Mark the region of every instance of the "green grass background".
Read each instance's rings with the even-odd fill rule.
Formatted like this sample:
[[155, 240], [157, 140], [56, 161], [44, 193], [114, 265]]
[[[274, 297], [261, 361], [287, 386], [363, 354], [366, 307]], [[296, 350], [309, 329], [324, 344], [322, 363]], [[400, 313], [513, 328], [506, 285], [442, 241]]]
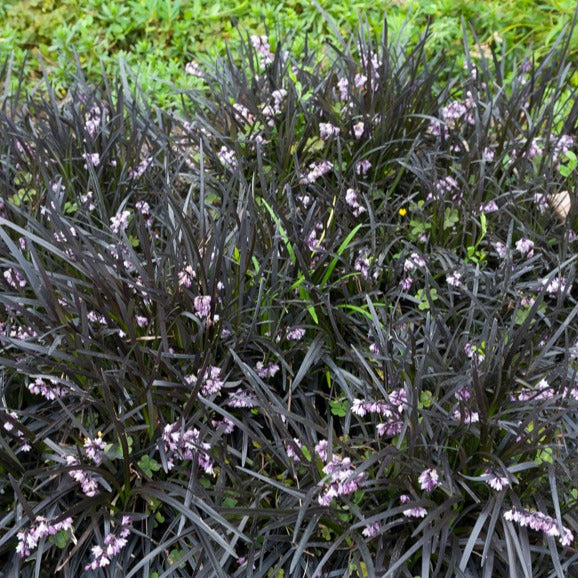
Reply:
[[[0, 59], [13, 55], [13, 65], [23, 71], [27, 83], [32, 85], [41, 78], [43, 68], [50, 72], [52, 81], [59, 90], [65, 91], [76, 68], [76, 58], [89, 77], [98, 78], [102, 64], [108, 73], [115, 72], [120, 58], [129, 65], [146, 91], [155, 95], [159, 104], [169, 104], [173, 98], [166, 83], [182, 86], [190, 82], [184, 71], [185, 62], [209, 55], [224, 55], [229, 40], [237, 37], [236, 27], [252, 33], [269, 33], [273, 39], [288, 36], [294, 39], [293, 51], [300, 51], [307, 43], [316, 50], [335, 34], [328, 16], [345, 38], [351, 38], [361, 19], [376, 34], [380, 34], [386, 15], [390, 32], [414, 40], [429, 26], [431, 37], [427, 47], [434, 55], [444, 50], [448, 55], [447, 63], [460, 63], [463, 53], [463, 21], [475, 28], [480, 48], [488, 54], [491, 47], [510, 57], [519, 56], [534, 46], [539, 58], [572, 21], [576, 4], [573, 0], [490, 0], [482, 2], [467, 0], [390, 0], [378, 1], [342, 0], [338, 2], [299, 0], [268, 1], [240, 0], [132, 0], [120, 2], [112, 0], [7, 0], [0, 4]], [[573, 35], [571, 53], [578, 54], [578, 35]]]

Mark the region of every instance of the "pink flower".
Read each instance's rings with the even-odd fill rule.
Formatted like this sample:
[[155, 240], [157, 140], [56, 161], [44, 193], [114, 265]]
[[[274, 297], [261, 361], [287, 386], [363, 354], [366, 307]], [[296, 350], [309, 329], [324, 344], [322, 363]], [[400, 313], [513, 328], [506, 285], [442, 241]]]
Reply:
[[106, 447], [106, 443], [102, 440], [100, 431], [98, 437], [93, 439], [86, 438], [84, 442], [84, 446], [85, 452], [87, 456], [94, 464], [99, 465], [102, 460], [102, 455]]
[[110, 564], [113, 557], [119, 554], [121, 550], [125, 548], [128, 542], [127, 539], [131, 532], [130, 528], [132, 521], [129, 516], [123, 516], [121, 528], [118, 537], [114, 532], [110, 532], [104, 537], [103, 546], [97, 545], [91, 548], [93, 557], [93, 561], [85, 567], [85, 570], [94, 570], [108, 566]]
[[322, 461], [327, 461], [328, 457], [328, 441], [326, 440], [320, 440], [315, 446], [315, 451], [316, 453]]
[[492, 488], [497, 491], [501, 491], [506, 487], [510, 486], [510, 482], [506, 476], [501, 476], [497, 474], [491, 469], [486, 469], [484, 473], [484, 481]]
[[320, 138], [325, 141], [329, 140], [333, 137], [339, 135], [340, 129], [330, 123], [319, 123]]
[[199, 65], [196, 61], [189, 61], [185, 66], [185, 72], [193, 76], [200, 77], [203, 75], [202, 70]]
[[424, 267], [426, 264], [425, 259], [417, 253], [413, 252], [404, 262], [404, 272], [414, 271], [417, 267]]
[[309, 184], [313, 183], [318, 179], [332, 170], [333, 164], [329, 161], [322, 161], [318, 163], [313, 163], [309, 165], [310, 171], [304, 176], [299, 180], [300, 184]]
[[195, 310], [198, 316], [202, 318], [208, 318], [211, 312], [211, 296], [206, 295], [204, 296], [199, 296], [195, 297], [193, 302]]
[[376, 522], [368, 526], [362, 531], [362, 535], [366, 537], [366, 538], [370, 538], [374, 537], [378, 535], [380, 530], [380, 525]]
[[453, 414], [453, 418], [457, 421], [462, 423], [468, 425], [479, 422], [479, 416], [478, 412], [473, 412], [466, 408], [462, 408], [464, 410], [456, 409]]
[[217, 154], [217, 155], [222, 164], [227, 167], [234, 169], [237, 167], [237, 162], [236, 153], [231, 149], [223, 145]]
[[462, 279], [462, 274], [458, 272], [453, 272], [455, 273], [448, 274], [446, 277], [446, 283], [451, 286], [456, 287], [462, 287], [463, 285]]
[[542, 284], [545, 288], [546, 293], [553, 295], [555, 295], [566, 290], [566, 278], [564, 277], [558, 276], [550, 279], [546, 278], [542, 279]]
[[[403, 511], [403, 515], [407, 517], [423, 518], [423, 517], [427, 516], [428, 512], [425, 508], [420, 506], [421, 507], [414, 507], [404, 510]], [[400, 501], [402, 504], [411, 503], [411, 498], [407, 495], [400, 495]]]
[[178, 274], [179, 284], [185, 286], [186, 288], [190, 288], [192, 284], [192, 280], [196, 277], [196, 273], [189, 264]]
[[363, 135], [365, 127], [364, 122], [360, 121], [353, 126], [353, 132], [356, 139], [360, 139]]
[[229, 393], [229, 399], [227, 403], [230, 407], [237, 408], [250, 408], [257, 407], [259, 403], [256, 396], [252, 393], [238, 388], [235, 392]]
[[291, 443], [287, 443], [286, 446], [287, 456], [291, 459], [296, 462], [301, 462], [301, 457], [299, 453], [295, 451], [294, 446], [300, 449], [302, 448], [302, 442], [297, 438], [293, 438], [293, 446]]
[[305, 328], [296, 327], [291, 329], [287, 330], [286, 335], [287, 340], [290, 341], [299, 341], [304, 337], [305, 333]]
[[319, 505], [328, 506], [334, 498], [353, 493], [358, 490], [365, 478], [364, 473], [356, 474], [355, 468], [351, 464], [350, 458], [344, 458], [334, 455], [331, 461], [323, 468], [323, 472], [330, 477], [323, 485], [323, 490], [318, 499]]
[[349, 83], [347, 79], [348, 78], [340, 78], [337, 84], [339, 92], [339, 97], [341, 101], [347, 101], [349, 98]]
[[436, 470], [431, 468], [423, 471], [420, 475], [418, 479], [421, 489], [429, 493], [436, 487], [439, 485], [439, 476]]
[[41, 395], [47, 399], [52, 400], [64, 397], [68, 391], [66, 387], [60, 385], [57, 379], [53, 378], [45, 379], [38, 377], [35, 381], [28, 384], [28, 388], [31, 393]]
[[256, 367], [256, 371], [260, 378], [265, 378], [274, 377], [280, 369], [278, 365], [272, 362], [266, 365], [262, 362], [257, 362]]
[[8, 284], [12, 287], [16, 289], [26, 287], [27, 283], [23, 275], [17, 269], [11, 268], [3, 272], [4, 278]]
[[532, 257], [534, 253], [533, 248], [534, 250], [534, 242], [525, 238], [521, 238], [523, 239], [518, 240], [515, 245], [517, 250], [524, 256], [527, 256], [528, 258]]
[[513, 508], [503, 513], [504, 518], [508, 521], [514, 522], [523, 527], [528, 527], [536, 531], [540, 531], [550, 536], [558, 537], [561, 545], [566, 547], [571, 545], [574, 539], [572, 532], [567, 528], [558, 523], [556, 520], [543, 513], [526, 509], [521, 509]]
[[[223, 380], [220, 377], [221, 369], [214, 366], [209, 366], [202, 377], [203, 381], [203, 385], [201, 387], [201, 393], [205, 396], [217, 395], [221, 390], [224, 384]], [[185, 384], [195, 386], [199, 376], [189, 375], [184, 378]]]
[[70, 530], [72, 527], [72, 518], [69, 517], [56, 523], [52, 523], [42, 517], [38, 516], [28, 529], [19, 531], [17, 535], [18, 543], [16, 547], [16, 551], [19, 557], [23, 558], [29, 556], [32, 550], [36, 548], [40, 540], [64, 530]]
[[368, 160], [362, 160], [357, 162], [355, 166], [355, 170], [358, 175], [363, 175], [367, 174], [372, 165], [370, 161]]
[[201, 469], [210, 474], [214, 473], [212, 461], [207, 452], [210, 448], [209, 444], [200, 441], [201, 435], [199, 431], [195, 428], [184, 431], [179, 422], [165, 425], [161, 439], [163, 444], [163, 448], [167, 456], [168, 469], [171, 470], [174, 466], [174, 458], [178, 459], [182, 461], [195, 459]]
[[124, 233], [128, 225], [129, 220], [131, 213], [128, 209], [121, 212], [119, 211], [115, 216], [110, 219], [111, 225], [110, 224], [111, 230], [115, 233], [120, 234]]

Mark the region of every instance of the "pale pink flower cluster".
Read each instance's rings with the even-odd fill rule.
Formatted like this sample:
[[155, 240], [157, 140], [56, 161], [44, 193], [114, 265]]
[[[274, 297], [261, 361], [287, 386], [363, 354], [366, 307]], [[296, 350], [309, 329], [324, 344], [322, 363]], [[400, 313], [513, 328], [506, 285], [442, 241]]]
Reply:
[[[223, 380], [220, 378], [221, 372], [221, 368], [214, 366], [208, 366], [202, 377], [201, 393], [205, 396], [217, 395], [221, 390], [224, 384]], [[184, 378], [185, 384], [193, 386], [197, 383], [199, 376], [189, 375]]]
[[354, 270], [359, 272], [362, 278], [366, 280], [369, 278], [370, 268], [371, 264], [370, 249], [364, 248], [359, 251], [357, 256], [354, 262]]
[[0, 322], [0, 334], [23, 341], [29, 340], [38, 337], [38, 332], [31, 327], [28, 327], [9, 325]]
[[360, 204], [358, 198], [358, 193], [354, 188], [349, 188], [346, 192], [346, 196], [345, 198], [346, 202], [353, 210], [353, 216], [357, 217], [367, 210]]
[[455, 288], [463, 287], [462, 274], [459, 272], [455, 272], [448, 274], [446, 277], [446, 283], [450, 286], [457, 287]]
[[[316, 223], [307, 236], [306, 243], [309, 249], [313, 252], [322, 250], [323, 244], [320, 234], [322, 234], [323, 228], [322, 223]], [[305, 231], [302, 232], [305, 233]]]
[[349, 101], [349, 82], [347, 78], [343, 77], [338, 80], [337, 86], [339, 93], [339, 97], [341, 101]]
[[178, 273], [178, 280], [179, 286], [183, 286], [187, 288], [190, 288], [194, 279], [196, 278], [196, 273], [193, 269], [191, 265], [187, 265], [183, 270]]
[[[360, 46], [361, 64], [365, 73], [369, 74], [373, 91], [377, 91], [380, 77], [380, 70], [384, 62], [379, 58], [378, 54], [372, 51], [365, 52]], [[357, 73], [354, 79], [355, 86], [362, 90], [366, 90], [368, 78], [366, 74]]]
[[178, 421], [164, 427], [161, 439], [164, 451], [167, 457], [167, 466], [168, 470], [173, 469], [175, 459], [182, 460], [196, 460], [200, 468], [208, 474], [214, 474], [213, 464], [211, 459], [207, 452], [210, 448], [209, 444], [201, 441], [200, 431], [195, 428], [186, 431]]
[[401, 388], [393, 391], [389, 394], [389, 401], [383, 401], [367, 402], [360, 399], [354, 399], [351, 408], [353, 414], [363, 417], [368, 414], [374, 414], [381, 415], [385, 420], [384, 422], [377, 424], [376, 428], [378, 435], [386, 437], [393, 437], [399, 434], [403, 428], [403, 413], [408, 409], [407, 396], [405, 389]]
[[98, 545], [92, 547], [93, 561], [85, 567], [85, 570], [94, 570], [108, 566], [114, 556], [118, 555], [123, 548], [127, 545], [127, 539], [131, 532], [132, 519], [128, 516], [123, 516], [120, 530], [117, 537], [114, 532], [109, 532], [105, 537], [102, 546]]
[[[68, 475], [73, 478], [76, 482], [80, 484], [82, 490], [85, 495], [92, 497], [99, 493], [99, 480], [100, 476], [95, 472], [91, 470], [73, 469], [68, 472]], [[86, 438], [84, 442], [84, 450], [86, 457], [96, 465], [101, 465], [102, 459], [106, 447], [106, 443], [102, 439], [100, 432], [96, 438]], [[66, 455], [66, 461], [68, 466], [76, 466], [80, 465], [80, 461], [74, 455]]]
[[300, 184], [311, 184], [318, 180], [319, 178], [328, 173], [333, 169], [333, 164], [329, 161], [324, 160], [317, 163], [311, 163], [309, 166], [309, 171], [306, 175], [302, 176], [300, 180]]
[[122, 235], [125, 231], [128, 226], [131, 215], [131, 211], [127, 210], [118, 211], [116, 215], [110, 219], [110, 226], [113, 233]]
[[540, 213], [544, 213], [549, 212], [550, 208], [547, 195], [540, 193], [535, 193], [533, 198], [540, 212]]
[[[407, 517], [421, 518], [425, 517], [428, 513], [426, 508], [420, 506], [418, 507], [414, 507], [403, 510], [403, 515]], [[411, 502], [411, 497], [405, 494], [400, 496], [400, 502], [403, 504], [407, 504]]]
[[130, 170], [128, 175], [129, 179], [135, 180], [142, 176], [150, 166], [152, 163], [153, 159], [150, 155], [141, 160], [139, 164], [134, 168]]
[[234, 392], [230, 392], [228, 402], [227, 400], [227, 405], [234, 408], [251, 408], [259, 406], [258, 398], [251, 392], [240, 389], [238, 389]]
[[235, 118], [241, 123], [245, 124], [249, 124], [255, 121], [254, 115], [251, 112], [247, 107], [240, 103], [233, 103], [233, 110]]
[[20, 271], [14, 268], [10, 268], [3, 272], [4, 280], [12, 287], [16, 289], [23, 288], [27, 285], [26, 279], [24, 277], [20, 272]]
[[88, 169], [89, 164], [95, 168], [99, 166], [101, 162], [100, 155], [99, 153], [83, 153], [81, 157], [85, 159], [84, 169]]
[[364, 134], [365, 126], [363, 121], [359, 121], [353, 125], [353, 132], [354, 136], [356, 139], [360, 139], [363, 135]]
[[329, 444], [327, 440], [320, 440], [315, 446], [315, 451], [321, 460], [326, 462], [328, 460], [329, 450]]
[[[99, 493], [99, 476], [94, 472], [90, 470], [75, 469], [68, 471], [68, 475], [73, 478], [76, 482], [80, 484], [82, 491], [86, 496], [93, 497]], [[81, 464], [75, 456], [69, 455], [65, 457], [68, 466], [78, 466]]]
[[538, 140], [533, 138], [528, 148], [525, 152], [523, 156], [530, 159], [533, 159], [543, 154], [543, 149]]
[[361, 175], [366, 175], [373, 164], [369, 160], [365, 159], [364, 159], [357, 162], [356, 162], [355, 166], [355, 170], [356, 174]]
[[357, 474], [356, 469], [352, 466], [350, 458], [333, 455], [332, 460], [323, 468], [323, 472], [330, 477], [326, 482], [321, 483], [323, 489], [318, 499], [319, 504], [323, 506], [329, 506], [334, 498], [341, 496], [348, 495], [358, 490], [365, 478], [364, 473]]
[[106, 110], [104, 106], [94, 105], [88, 112], [85, 117], [85, 122], [84, 127], [88, 134], [93, 138], [95, 137], [103, 123], [106, 119]]
[[17, 533], [18, 543], [16, 547], [16, 551], [19, 557], [23, 558], [29, 556], [33, 550], [37, 548], [39, 541], [47, 537], [54, 535], [60, 531], [64, 530], [69, 531], [72, 527], [72, 518], [69, 517], [56, 523], [52, 523], [39, 515], [27, 530], [22, 530]]
[[81, 194], [80, 196], [80, 200], [86, 208], [87, 210], [91, 212], [95, 210], [96, 206], [94, 202], [93, 203], [94, 197], [94, 196], [93, 192], [89, 190], [85, 194]]
[[381, 529], [379, 523], [376, 522], [368, 526], [362, 531], [362, 535], [367, 538], [372, 538], [378, 535]]
[[[28, 452], [32, 449], [30, 445], [26, 439], [21, 429], [17, 429], [15, 432], [16, 437], [21, 443], [20, 449], [24, 452]], [[6, 420], [3, 426], [6, 431], [11, 432], [16, 427], [10, 421]], [[12, 419], [19, 423], [18, 416], [14, 411], [7, 413]]]
[[256, 52], [259, 57], [260, 66], [263, 68], [272, 63], [274, 59], [274, 55], [271, 51], [268, 38], [265, 36], [253, 35], [250, 39], [252, 45]]
[[485, 469], [483, 477], [484, 481], [492, 488], [496, 491], [501, 491], [505, 488], [511, 485], [507, 477], [502, 475], [497, 474], [493, 469]]
[[[329, 454], [329, 445], [327, 440], [320, 440], [315, 446], [315, 452], [322, 461], [327, 462]], [[299, 462], [301, 461], [301, 455], [297, 453], [290, 443], [287, 443], [286, 446], [287, 451], [287, 455], [294, 461]], [[298, 438], [293, 438], [293, 442], [294, 446], [300, 449], [304, 446]]]
[[236, 153], [231, 149], [223, 145], [217, 154], [217, 156], [223, 165], [232, 169], [236, 168], [238, 163], [237, 162]]
[[340, 129], [334, 125], [330, 123], [320, 123], [319, 126], [320, 138], [325, 141], [327, 141], [334, 137], [338, 136], [340, 133]]
[[558, 276], [550, 279], [546, 278], [542, 279], [542, 284], [545, 288], [546, 293], [551, 295], [555, 295], [561, 292], [566, 292], [567, 283], [566, 278], [561, 276]]
[[221, 420], [212, 420], [211, 422], [214, 428], [221, 431], [225, 434], [229, 434], [233, 432], [235, 428], [235, 423], [231, 420], [225, 417]]
[[256, 371], [258, 376], [262, 378], [267, 378], [274, 377], [280, 369], [279, 365], [271, 362], [266, 365], [262, 361], [256, 363]]
[[513, 509], [506, 511], [503, 515], [506, 520], [514, 522], [523, 527], [528, 527], [536, 531], [540, 531], [549, 536], [558, 537], [559, 541], [561, 545], [567, 547], [571, 545], [574, 539], [573, 533], [567, 528], [558, 523], [555, 519], [543, 513], [526, 509], [511, 508]]
[[67, 392], [67, 388], [60, 385], [58, 380], [54, 378], [45, 379], [38, 377], [33, 381], [29, 382], [27, 386], [30, 392], [34, 394], [41, 395], [47, 399], [52, 400], [64, 397]]
[[521, 255], [530, 258], [534, 255], [534, 242], [526, 238], [522, 238], [517, 241], [515, 245], [517, 250], [519, 251]]
[[425, 259], [417, 253], [413, 252], [404, 262], [404, 272], [410, 272], [414, 270], [419, 267], [425, 267], [426, 263]]
[[491, 200], [481, 205], [480, 208], [479, 212], [482, 213], [487, 214], [497, 212], [499, 209], [499, 207], [495, 200]]
[[440, 113], [441, 119], [431, 119], [428, 132], [436, 136], [440, 136], [443, 134], [445, 138], [449, 137], [450, 131], [460, 128], [464, 123], [471, 124], [475, 124], [475, 118], [473, 112], [476, 105], [469, 91], [465, 100], [461, 101], [452, 101], [446, 106], [441, 109]]
[[286, 336], [287, 341], [299, 341], [304, 337], [306, 330], [303, 328], [299, 327], [295, 327], [293, 328], [287, 329], [285, 337]]
[[283, 103], [287, 96], [287, 91], [284, 89], [279, 89], [272, 92], [271, 95], [273, 99], [273, 104], [267, 104], [262, 108], [262, 112], [264, 116], [268, 119], [266, 123], [270, 126], [274, 126], [275, 122], [274, 117], [282, 113], [282, 107]]
[[135, 318], [138, 327], [143, 328], [147, 327], [149, 325], [149, 321], [147, 317], [137, 315]]
[[104, 326], [108, 325], [108, 323], [104, 315], [98, 313], [94, 311], [90, 311], [89, 313], [88, 311], [87, 317], [88, 321], [92, 323], [97, 323]]
[[84, 442], [84, 449], [87, 457], [96, 465], [100, 465], [102, 462], [102, 458], [107, 444], [103, 441], [101, 434], [99, 433], [96, 438], [86, 438]]
[[552, 137], [553, 139], [557, 139], [554, 145], [554, 153], [557, 155], [565, 155], [571, 150], [574, 145], [574, 138], [570, 135], [566, 134], [558, 137]]
[[418, 481], [422, 490], [428, 493], [435, 489], [439, 484], [439, 475], [436, 469], [428, 468], [421, 473], [418, 479]]
[[466, 387], [462, 387], [453, 394], [460, 403], [460, 405], [454, 408], [453, 417], [458, 422], [465, 424], [479, 423], [479, 416], [478, 412], [473, 411], [464, 405], [464, 403], [471, 399], [472, 395], [470, 390]]
[[468, 425], [479, 422], [479, 413], [468, 409], [468, 408], [456, 408], [453, 413], [453, 418], [457, 421], [463, 424]]
[[502, 259], [506, 257], [508, 250], [507, 246], [503, 243], [499, 241], [495, 242], [493, 245], [498, 255]]
[[286, 448], [287, 456], [292, 460], [296, 462], [300, 462], [301, 458], [300, 454], [294, 448], [302, 449], [302, 442], [297, 438], [293, 438], [292, 443], [287, 443]]
[[440, 199], [447, 195], [452, 200], [456, 202], [460, 201], [462, 197], [458, 182], [451, 176], [438, 179], [435, 183], [435, 193], [430, 192], [427, 197], [427, 200]]
[[195, 61], [189, 61], [185, 66], [185, 71], [186, 73], [200, 78], [203, 76], [203, 72], [199, 64]]
[[195, 311], [200, 318], [209, 318], [211, 311], [211, 302], [212, 300], [210, 295], [205, 295], [201, 296], [195, 296], [193, 303]]

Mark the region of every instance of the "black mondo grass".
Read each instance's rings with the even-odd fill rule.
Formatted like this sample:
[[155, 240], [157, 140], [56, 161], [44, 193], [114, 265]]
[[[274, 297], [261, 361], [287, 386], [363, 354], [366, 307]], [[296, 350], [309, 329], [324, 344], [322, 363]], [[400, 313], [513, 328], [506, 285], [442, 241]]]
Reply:
[[[442, 86], [439, 72], [447, 63], [425, 58], [426, 36], [413, 48], [386, 37], [370, 40], [361, 29], [357, 46], [342, 43], [323, 59], [306, 51], [296, 60], [285, 43], [272, 47], [266, 37], [246, 37], [227, 59], [188, 67], [200, 89], [181, 91], [182, 111], [159, 111], [121, 75], [93, 87], [79, 75], [66, 100], [6, 93], [0, 118], [0, 400], [0, 561], [6, 572], [26, 576], [454, 576], [568, 576], [576, 569], [578, 304], [576, 288], [576, 92], [565, 58], [564, 40], [541, 62], [525, 61], [506, 71], [496, 54], [493, 62], [467, 56], [467, 69]], [[563, 193], [572, 201], [562, 218], [551, 205]]]

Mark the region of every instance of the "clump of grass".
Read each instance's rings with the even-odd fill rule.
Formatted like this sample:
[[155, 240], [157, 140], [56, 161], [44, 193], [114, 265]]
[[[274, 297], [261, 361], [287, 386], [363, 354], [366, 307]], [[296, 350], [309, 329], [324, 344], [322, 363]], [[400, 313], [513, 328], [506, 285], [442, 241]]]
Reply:
[[0, 223], [2, 404], [1, 550], [8, 569], [21, 574], [218, 576], [437, 575], [459, 572], [469, 576], [505, 575], [511, 569], [528, 576], [553, 571], [563, 577], [575, 562], [576, 356], [573, 214], [561, 225], [547, 203], [575, 185], [575, 90], [569, 80], [564, 41], [541, 62], [509, 69], [465, 55], [468, 67], [443, 90], [436, 89], [444, 62], [427, 58], [425, 37], [411, 50], [395, 39], [373, 38], [362, 30], [354, 50], [345, 41], [330, 62], [304, 50], [296, 59], [284, 45], [259, 36], [243, 39], [238, 51], [204, 69], [189, 66], [201, 88], [182, 91], [183, 115], [165, 113], [149, 105], [145, 96], [129, 91], [126, 76], [94, 86], [79, 75], [67, 104], [55, 98], [5, 99], [0, 119], [2, 199]]

